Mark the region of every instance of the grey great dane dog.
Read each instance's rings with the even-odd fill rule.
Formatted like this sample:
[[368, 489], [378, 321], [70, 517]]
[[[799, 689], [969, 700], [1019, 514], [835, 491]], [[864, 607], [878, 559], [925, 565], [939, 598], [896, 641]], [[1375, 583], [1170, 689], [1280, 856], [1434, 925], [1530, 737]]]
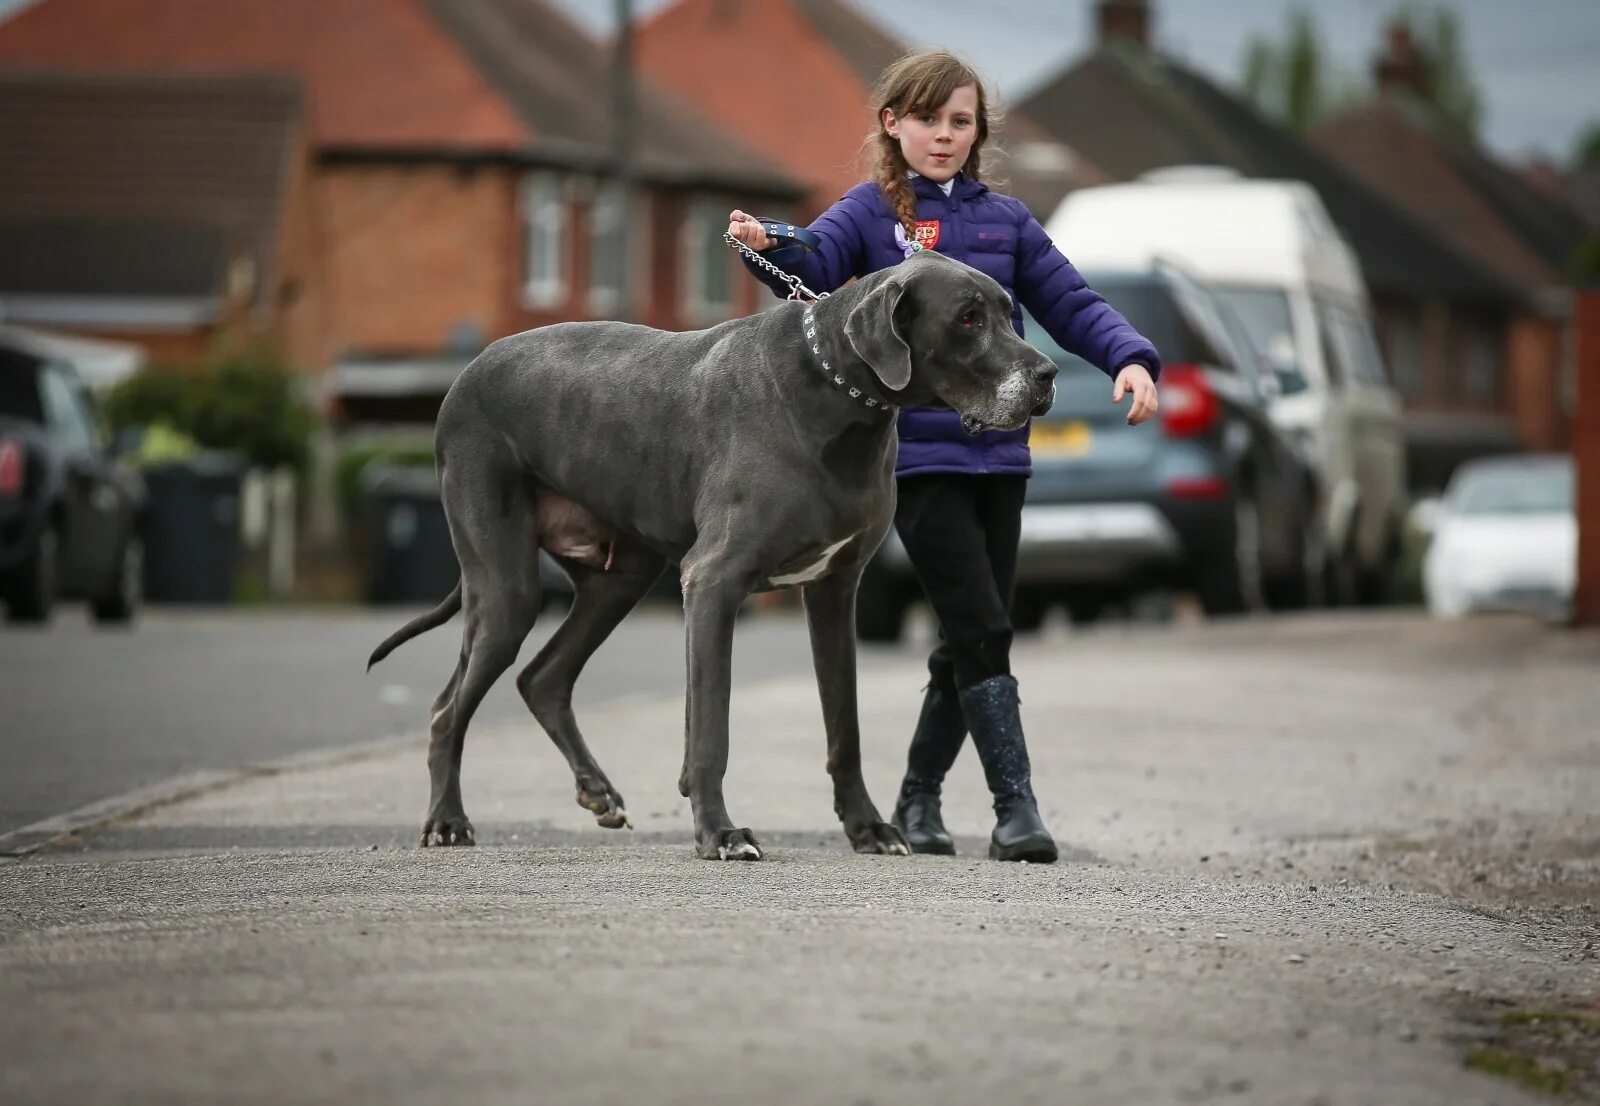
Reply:
[[549, 551], [574, 579], [575, 599], [565, 619], [516, 681], [521, 695], [575, 773], [578, 801], [609, 828], [628, 824], [623, 799], [590, 752], [571, 711], [571, 691], [585, 663], [670, 564], [680, 564], [687, 639], [687, 721], [680, 791], [691, 800], [697, 853], [707, 859], [761, 859], [752, 831], [734, 826], [724, 803], [732, 642], [737, 608], [752, 591], [801, 586], [825, 724], [836, 811], [856, 852], [908, 854], [901, 832], [880, 817], [861, 776], [853, 611], [860, 574], [891, 524], [895, 500], [896, 406], [909, 404], [953, 407], [969, 431], [1017, 427], [1053, 402], [1055, 365], [1012, 331], [1010, 298], [994, 280], [958, 262], [925, 251], [810, 305], [794, 303], [697, 332], [676, 333], [616, 322], [562, 323], [494, 342], [459, 375], [443, 402], [435, 429], [442, 497], [462, 581], [437, 609], [403, 626], [373, 652], [368, 669], [404, 641], [465, 611], [463, 642], [456, 670], [434, 704], [428, 760], [433, 794], [421, 837], [424, 845], [471, 845], [475, 836], [461, 800], [459, 771], [467, 725], [489, 687], [514, 661], [541, 605], [537, 549]]

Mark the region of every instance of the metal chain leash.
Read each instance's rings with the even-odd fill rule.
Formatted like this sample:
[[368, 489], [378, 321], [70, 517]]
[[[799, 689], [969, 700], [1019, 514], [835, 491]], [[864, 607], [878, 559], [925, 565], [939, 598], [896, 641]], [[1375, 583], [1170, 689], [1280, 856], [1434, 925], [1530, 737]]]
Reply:
[[[780, 279], [790, 288], [789, 300], [802, 302], [806, 299], [817, 301], [828, 298], [832, 293], [815, 293], [805, 285], [799, 277], [778, 267], [758, 252], [739, 240], [731, 233], [725, 231], [723, 238], [726, 243], [758, 266]], [[913, 238], [906, 243], [907, 257], [926, 248]], [[795, 227], [788, 226], [792, 238]]]
[[818, 301], [828, 298], [832, 293], [815, 293], [806, 286], [799, 277], [780, 268], [771, 262], [762, 255], [734, 237], [731, 233], [725, 232], [723, 236], [724, 241], [757, 265], [782, 280], [791, 290], [788, 299], [798, 302], [802, 302], [807, 299]]
[[[812, 352], [830, 383], [849, 395], [851, 399], [869, 408], [880, 410], [892, 415], [898, 410], [895, 406], [867, 395], [860, 389], [851, 385], [843, 375], [836, 372], [831, 364], [824, 356], [818, 342], [817, 327], [812, 306], [808, 304], [804, 313], [804, 332]], [[791, 290], [788, 299], [797, 302], [809, 301], [814, 304], [829, 297], [831, 293], [815, 293], [805, 285], [799, 277], [783, 270], [729, 233], [723, 233], [724, 241], [757, 265], [782, 280]]]

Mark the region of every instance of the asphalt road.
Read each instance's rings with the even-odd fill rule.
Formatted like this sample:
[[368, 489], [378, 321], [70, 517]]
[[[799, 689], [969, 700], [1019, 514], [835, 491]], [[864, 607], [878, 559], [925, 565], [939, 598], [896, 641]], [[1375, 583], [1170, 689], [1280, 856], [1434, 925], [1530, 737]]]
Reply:
[[[417, 612], [409, 610], [306, 610], [294, 612], [148, 613], [133, 632], [97, 630], [79, 611], [66, 611], [46, 631], [0, 630], [0, 790], [0, 834], [134, 789], [199, 770], [235, 768], [426, 729], [428, 707], [453, 667], [461, 639], [457, 622], [409, 642], [370, 674], [363, 672], [366, 658], [376, 643]], [[681, 613], [668, 603], [640, 607], [597, 653], [576, 689], [577, 707], [681, 689], [684, 669]], [[761, 612], [741, 620], [736, 636], [735, 676], [740, 682], [812, 670], [803, 616], [790, 612]], [[526, 719], [531, 737], [543, 738], [514, 689], [512, 672], [495, 686], [477, 716], [483, 723]], [[541, 619], [521, 653], [525, 663], [553, 631], [562, 612]]]
[[[574, 802], [570, 770], [522, 721], [474, 727], [463, 765], [463, 795], [480, 834], [477, 849], [416, 849], [415, 832], [428, 793], [420, 741], [410, 739], [210, 788], [0, 865], [0, 1102], [236, 1103], [883, 1104], [1235, 1103], [1268, 1106], [1539, 1106], [1533, 1086], [1562, 1085], [1568, 1102], [1600, 1103], [1600, 748], [1600, 638], [1507, 619], [1443, 625], [1416, 616], [1360, 613], [1029, 638], [1014, 652], [1041, 810], [1064, 849], [1057, 866], [1004, 865], [982, 859], [992, 816], [977, 759], [965, 749], [947, 783], [944, 802], [958, 857], [853, 856], [833, 814], [820, 707], [810, 675], [740, 679], [731, 698], [728, 808], [768, 849], [758, 865], [696, 860], [687, 802], [677, 793], [683, 707], [678, 693], [621, 697], [580, 712], [590, 744], [627, 799], [635, 830], [604, 830]], [[891, 804], [923, 673], [909, 655], [872, 658], [861, 675], [863, 772], [880, 807]]]

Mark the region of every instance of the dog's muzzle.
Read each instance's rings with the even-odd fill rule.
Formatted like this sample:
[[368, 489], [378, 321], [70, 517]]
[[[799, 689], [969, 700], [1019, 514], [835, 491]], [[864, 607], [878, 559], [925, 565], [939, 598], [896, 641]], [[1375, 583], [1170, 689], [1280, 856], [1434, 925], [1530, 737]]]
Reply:
[[1038, 417], [1047, 413], [1053, 405], [1056, 395], [1056, 387], [1053, 379], [1048, 384], [1041, 397], [1030, 410], [1030, 417]]
[[992, 403], [979, 406], [979, 413], [962, 413], [961, 420], [962, 428], [970, 435], [976, 435], [988, 429], [1014, 429], [1020, 427], [1028, 418], [1046, 413], [1054, 403], [1057, 366], [1046, 358], [1042, 363], [1015, 367], [998, 390]]

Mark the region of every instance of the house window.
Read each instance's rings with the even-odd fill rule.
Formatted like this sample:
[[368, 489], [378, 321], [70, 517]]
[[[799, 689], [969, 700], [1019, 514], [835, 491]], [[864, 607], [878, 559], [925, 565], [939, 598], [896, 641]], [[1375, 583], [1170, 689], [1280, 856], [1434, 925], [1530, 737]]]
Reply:
[[598, 314], [615, 311], [621, 300], [626, 260], [623, 253], [627, 216], [623, 190], [617, 181], [604, 181], [596, 188], [590, 210], [590, 274], [589, 301], [593, 312]]
[[708, 200], [691, 205], [684, 223], [684, 256], [686, 260], [685, 283], [688, 313], [693, 321], [712, 321], [729, 317], [732, 313], [732, 268], [735, 257], [721, 237], [727, 226], [727, 212], [733, 205], [718, 205]]
[[542, 173], [529, 176], [523, 184], [522, 207], [526, 230], [526, 251], [524, 297], [529, 307], [553, 307], [566, 300], [568, 251], [567, 232], [567, 203], [562, 181], [553, 174]]
[[1388, 357], [1396, 386], [1403, 396], [1414, 397], [1420, 393], [1422, 384], [1420, 328], [1415, 312], [1396, 308], [1387, 321]]
[[1463, 365], [1464, 395], [1471, 401], [1495, 404], [1500, 400], [1500, 352], [1495, 331], [1487, 326], [1477, 325], [1467, 329], [1463, 337], [1464, 348]]

